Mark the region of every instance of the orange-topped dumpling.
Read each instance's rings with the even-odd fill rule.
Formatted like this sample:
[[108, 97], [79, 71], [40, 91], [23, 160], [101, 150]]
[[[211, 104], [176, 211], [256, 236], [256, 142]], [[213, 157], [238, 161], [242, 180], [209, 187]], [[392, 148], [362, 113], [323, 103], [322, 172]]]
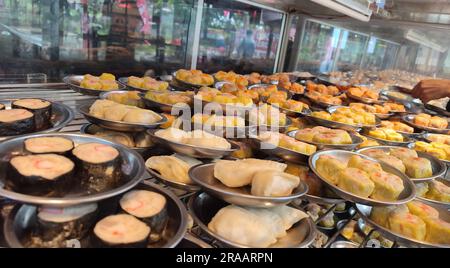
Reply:
[[407, 206], [411, 214], [413, 214], [423, 219], [423, 218], [427, 218], [429, 217], [434, 218], [438, 218], [439, 216], [439, 212], [434, 208], [421, 202], [417, 201], [412, 201], [407, 203]]
[[389, 229], [404, 236], [414, 239], [419, 240], [424, 240], [426, 235], [426, 225], [424, 221], [420, 218], [410, 213], [399, 212], [391, 214], [388, 220]]
[[374, 182], [375, 187], [370, 197], [377, 200], [387, 201], [391, 201], [396, 200], [400, 194], [404, 189], [403, 180], [402, 182], [401, 178], [393, 174], [387, 173], [383, 171], [378, 171], [370, 174], [370, 179]]
[[341, 171], [337, 173], [337, 186], [342, 189], [346, 191], [350, 192], [358, 196], [365, 197], [369, 197], [373, 193], [375, 186], [373, 181], [369, 178], [368, 174], [360, 169], [348, 167]]

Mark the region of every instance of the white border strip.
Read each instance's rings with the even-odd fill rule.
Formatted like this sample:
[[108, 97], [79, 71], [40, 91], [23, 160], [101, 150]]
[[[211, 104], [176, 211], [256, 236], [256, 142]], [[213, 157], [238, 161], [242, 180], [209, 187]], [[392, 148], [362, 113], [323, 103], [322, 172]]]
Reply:
[[197, 3], [196, 18], [195, 22], [194, 35], [192, 49], [191, 61], [191, 65], [190, 68], [192, 69], [196, 69], [197, 65], [198, 56], [199, 50], [199, 46], [201, 29], [201, 25], [203, 14], [203, 10], [204, 0], [198, 0]]

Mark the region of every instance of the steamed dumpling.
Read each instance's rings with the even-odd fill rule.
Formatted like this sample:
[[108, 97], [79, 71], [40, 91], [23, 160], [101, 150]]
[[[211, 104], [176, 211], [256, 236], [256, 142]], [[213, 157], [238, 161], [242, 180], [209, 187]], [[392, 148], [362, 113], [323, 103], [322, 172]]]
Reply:
[[126, 122], [132, 123], [147, 124], [152, 124], [161, 120], [161, 117], [157, 114], [149, 110], [141, 109], [129, 109], [125, 116], [123, 117], [123, 121]]
[[214, 177], [220, 181], [225, 185], [229, 187], [240, 187], [248, 185], [252, 182], [253, 177], [255, 173], [262, 170], [267, 171], [274, 170], [282, 172], [287, 166], [286, 164], [280, 163], [274, 161], [266, 160], [254, 159], [251, 158], [247, 159], [233, 161], [231, 160], [221, 160], [217, 161], [214, 167]]
[[308, 215], [304, 212], [298, 209], [293, 208], [288, 206], [277, 206], [269, 209], [271, 210], [271, 211], [279, 215], [282, 219], [284, 224], [284, 229], [288, 230], [296, 223], [301, 220], [308, 217]]
[[202, 130], [195, 130], [191, 132], [190, 132], [188, 137], [185, 141], [187, 144], [195, 146], [208, 148], [223, 149], [229, 149], [231, 148], [231, 144], [225, 139], [206, 132]]
[[110, 106], [104, 109], [104, 118], [108, 120], [117, 121], [122, 121], [129, 111], [130, 109], [128, 106], [124, 105], [113, 105], [115, 106]]
[[251, 184], [251, 194], [258, 196], [287, 196], [291, 194], [294, 189], [298, 186], [300, 182], [300, 177], [296, 176], [286, 173], [274, 170], [268, 171], [263, 170], [261, 171], [257, 171], [254, 175]]
[[114, 102], [109, 100], [96, 100], [91, 106], [89, 110], [89, 114], [91, 114], [91, 115], [99, 118], [103, 118], [105, 113], [105, 109], [109, 107], [117, 105], [118, 104]]
[[162, 177], [168, 180], [178, 182], [189, 184], [193, 184], [193, 182], [188, 175], [188, 172], [191, 166], [190, 164], [174, 156], [153, 156], [148, 159], [145, 164], [149, 168], [156, 170], [160, 173]]
[[159, 130], [155, 132], [155, 134], [156, 136], [170, 141], [179, 143], [183, 143], [184, 141], [188, 136], [188, 134], [184, 131], [180, 129], [170, 127], [170, 128]]

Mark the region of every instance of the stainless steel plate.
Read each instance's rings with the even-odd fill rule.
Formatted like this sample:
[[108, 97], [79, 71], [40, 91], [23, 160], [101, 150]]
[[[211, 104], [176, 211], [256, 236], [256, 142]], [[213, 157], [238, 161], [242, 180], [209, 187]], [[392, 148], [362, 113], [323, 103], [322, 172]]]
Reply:
[[[83, 125], [80, 130], [80, 133], [85, 134], [93, 135], [95, 136], [98, 130], [94, 129], [96, 128], [100, 128], [100, 127], [93, 124], [88, 123]], [[127, 147], [141, 154], [144, 154], [150, 151], [152, 147]], [[102, 138], [101, 136], [100, 138]]]
[[298, 187], [293, 190], [292, 194], [288, 196], [278, 197], [255, 196], [251, 194], [250, 187], [240, 187], [234, 188], [228, 187], [220, 182], [219, 180], [214, 177], [214, 167], [215, 163], [196, 165], [189, 170], [189, 177], [200, 186], [208, 193], [226, 202], [237, 205], [252, 207], [273, 207], [287, 204], [307, 193], [309, 187], [301, 180]]
[[178, 189], [190, 192], [195, 192], [201, 189], [199, 185], [191, 184], [184, 183], [166, 179], [157, 171], [153, 169], [147, 167], [147, 171], [154, 177], [159, 181], [167, 185], [168, 186]]
[[[415, 128], [430, 132], [435, 133], [445, 134], [449, 134], [450, 133], [450, 129], [449, 128], [445, 129], [440, 129], [436, 128], [428, 127], [421, 126], [414, 123], [414, 117], [417, 115], [411, 114], [407, 114], [402, 117], [402, 121], [411, 126]], [[450, 119], [448, 118], [446, 118], [449, 123], [450, 126]]]
[[[431, 133], [424, 133], [422, 136], [423, 139], [427, 142], [431, 143], [432, 141], [430, 138], [430, 136], [435, 135], [437, 134]], [[449, 137], [450, 139], [450, 135], [446, 135]], [[441, 134], [444, 135], [446, 134]]]
[[433, 105], [427, 103], [427, 104], [424, 105], [425, 108], [432, 111], [444, 116], [449, 117], [450, 117], [450, 112], [448, 112], [448, 111], [437, 106]]
[[[450, 162], [449, 160], [439, 159], [438, 160], [445, 164], [445, 165], [448, 169], [450, 166]], [[413, 144], [409, 144], [408, 147], [408, 148], [413, 149], [415, 148], [415, 143], [411, 143]], [[425, 152], [420, 152], [427, 155], [431, 156], [433, 156]], [[419, 153], [419, 151], [416, 152]]]
[[[380, 93], [380, 95], [384, 96], [396, 102], [398, 102], [404, 104], [414, 104], [412, 105], [422, 104], [420, 100], [416, 99], [415, 99], [411, 96], [407, 94], [399, 92], [400, 91], [390, 90], [382, 90]], [[396, 92], [403, 95], [404, 97], [405, 98], [398, 97], [394, 95], [390, 94], [393, 92]]]
[[193, 123], [192, 122], [191, 126], [193, 130], [198, 129], [200, 129], [220, 137], [233, 139], [234, 138], [244, 138], [252, 136], [257, 134], [257, 129], [259, 128], [255, 125], [247, 125], [250, 122], [246, 122], [246, 126], [237, 126], [233, 127], [227, 126], [205, 126], [201, 124]]
[[409, 147], [407, 146], [415, 141], [415, 140], [408, 135], [402, 134], [404, 133], [396, 132], [403, 136], [403, 140], [402, 142], [386, 140], [374, 137], [369, 135], [369, 130], [367, 129], [363, 129], [361, 135], [372, 139], [384, 145], [394, 146]]
[[345, 93], [348, 98], [355, 100], [359, 102], [365, 103], [368, 104], [382, 104], [386, 102], [386, 101], [378, 99], [379, 100], [376, 100], [368, 98], [360, 97], [350, 94], [350, 92], [348, 91]]
[[[424, 178], [408, 178], [414, 182], [422, 182], [432, 180], [436, 178], [440, 177], [444, 175], [447, 169], [443, 162], [436, 158], [431, 155], [427, 154], [423, 152], [417, 151], [417, 153], [419, 157], [428, 159], [431, 163], [433, 174], [432, 176]], [[390, 149], [394, 149], [399, 147], [397, 146], [391, 146], [385, 145], [387, 146], [376, 146], [366, 147], [358, 150], [357, 153], [364, 154], [365, 151], [372, 149], [376, 149], [386, 151], [384, 152], [389, 153]], [[407, 176], [406, 173], [405, 176]]]
[[[70, 75], [63, 78], [63, 82], [68, 85], [71, 89], [82, 94], [86, 95], [97, 96], [104, 92], [108, 91], [106, 90], [100, 90], [84, 88], [80, 86], [80, 84], [83, 78], [83, 75]], [[124, 90], [127, 88], [120, 83], [118, 83], [118, 89], [114, 89], [117, 90]]]
[[211, 86], [215, 83], [214, 82], [210, 84], [194, 84], [178, 79], [176, 75], [177, 75], [177, 71], [172, 74], [172, 81], [176, 81], [178, 83], [182, 86], [185, 86], [189, 88], [199, 88], [205, 86]]
[[[352, 202], [370, 205], [379, 206], [383, 206], [403, 204], [408, 202], [414, 199], [416, 193], [415, 191], [415, 187], [411, 180], [404, 174], [398, 170], [391, 166], [377, 160], [358, 153], [345, 151], [341, 150], [326, 150], [324, 151], [319, 151], [313, 154], [309, 159], [309, 165], [315, 174], [329, 187], [338, 195], [344, 199]], [[326, 179], [321, 176], [317, 171], [316, 166], [316, 162], [318, 158], [323, 155], [331, 155], [342, 161], [346, 163], [351, 156], [356, 155], [369, 160], [380, 163], [382, 169], [386, 172], [396, 175], [402, 179], [404, 187], [403, 192], [399, 196], [398, 200], [392, 201], [382, 201], [358, 196], [350, 192], [346, 191], [331, 183]]]
[[[102, 92], [99, 96], [100, 99], [109, 99], [109, 95], [110, 96], [113, 94], [127, 94], [133, 91], [123, 90], [119, 90], [115, 91], [110, 91]], [[145, 108], [143, 101], [139, 99], [135, 101], [138, 102], [138, 106], [136, 107]]]
[[[217, 199], [205, 193], [198, 193], [190, 198], [188, 205], [189, 210], [194, 220], [201, 229], [206, 234], [219, 242], [221, 246], [236, 248], [248, 248], [249, 246], [236, 243], [220, 236], [209, 230], [207, 226], [211, 220], [220, 209], [228, 205], [227, 203], [219, 199]], [[300, 221], [287, 231], [287, 235], [279, 240], [274, 244], [269, 247], [273, 248], [302, 248], [307, 247], [314, 241], [316, 230], [315, 226], [312, 220], [308, 217]]]
[[89, 109], [92, 104], [85, 104], [78, 108], [79, 112], [91, 123], [99, 126], [104, 128], [118, 131], [131, 132], [141, 132], [150, 129], [157, 128], [168, 121], [166, 117], [160, 114], [158, 115], [162, 118], [158, 122], [151, 124], [145, 124], [131, 123], [119, 121], [105, 120], [107, 119], [100, 118], [93, 116], [89, 113]]
[[[52, 134], [34, 134], [10, 139], [0, 143], [0, 164], [3, 168], [0, 168], [0, 178], [1, 182], [0, 195], [1, 196], [27, 204], [32, 204], [56, 206], [67, 206], [85, 203], [94, 202], [115, 196], [132, 188], [140, 182], [145, 171], [144, 161], [139, 154], [121, 145], [96, 137], [89, 135], [56, 133]], [[122, 162], [122, 184], [114, 189], [99, 193], [91, 194], [79, 189], [74, 188], [72, 192], [63, 197], [50, 197], [36, 196], [18, 193], [4, 188], [4, 181], [6, 176], [8, 176], [6, 167], [13, 156], [26, 153], [23, 144], [26, 139], [38, 137], [54, 137], [52, 136], [66, 138], [72, 140], [75, 145], [86, 143], [95, 142], [109, 145], [114, 147], [119, 151]]]
[[330, 108], [328, 107], [336, 106], [336, 104], [332, 104], [319, 101], [314, 98], [310, 97], [307, 91], [304, 95], [312, 104], [317, 106], [318, 107], [325, 109]]
[[[141, 92], [145, 92], [149, 91], [148, 89], [140, 88], [141, 87], [136, 87], [129, 85], [128, 84], [128, 77], [120, 77], [118, 80], [119, 84], [131, 90], [139, 91]], [[168, 87], [167, 90], [170, 90], [170, 87]], [[168, 82], [167, 80], [166, 82]]]
[[[151, 245], [150, 248], [174, 248], [183, 238], [186, 233], [187, 227], [187, 212], [184, 206], [178, 198], [174, 194], [158, 185], [148, 182], [143, 182], [132, 189], [139, 189], [153, 191], [162, 194], [167, 199], [167, 208], [169, 219], [161, 241]], [[36, 211], [37, 213], [37, 207], [29, 205], [17, 205], [4, 221], [3, 229], [5, 234], [5, 239], [10, 247], [15, 248], [24, 248], [29, 235], [30, 231], [36, 228], [37, 222]], [[114, 214], [117, 209], [117, 204], [121, 196], [116, 196], [99, 204], [100, 213], [105, 215]], [[92, 235], [92, 231], [89, 231], [88, 236], [80, 241], [81, 247], [92, 247], [88, 237]], [[101, 219], [100, 216], [97, 221]]]
[[[272, 145], [264, 142], [262, 142], [257, 138], [251, 138], [250, 140], [250, 144], [253, 148], [271, 156], [275, 156], [280, 158], [286, 161], [299, 164], [307, 164], [308, 162], [309, 155], [308, 155], [278, 146], [274, 148], [270, 148], [273, 147]], [[261, 148], [263, 144], [265, 148]]]
[[[417, 196], [416, 198], [425, 203], [432, 205], [440, 206], [446, 208], [450, 210], [450, 202], [440, 201], [428, 198], [427, 197]], [[444, 184], [448, 187], [450, 187], [450, 181], [442, 178], [436, 178], [435, 180], [440, 182]], [[426, 183], [428, 183], [427, 181]]]
[[286, 117], [286, 123], [285, 125], [281, 125], [277, 127], [271, 126], [272, 125], [259, 124], [258, 127], [258, 131], [273, 131], [277, 130], [278, 132], [282, 133], [286, 132], [288, 128], [292, 125], [292, 119], [291, 119], [288, 117]]
[[294, 130], [289, 132], [285, 135], [287, 135], [300, 141], [311, 144], [315, 145], [317, 148], [317, 150], [332, 149], [350, 150], [351, 151], [353, 150], [363, 142], [363, 138], [359, 137], [351, 132], [349, 134], [352, 140], [352, 144], [328, 144], [313, 142], [302, 140], [296, 138], [296, 134], [299, 130]]
[[[191, 114], [191, 109], [193, 102], [193, 96], [191, 96], [191, 100], [192, 100], [191, 104], [183, 103], [178, 103], [174, 105], [170, 104], [167, 104], [159, 102], [146, 98], [144, 93], [139, 93], [139, 96], [144, 104], [146, 108], [170, 114], [174, 111], [185, 111]], [[170, 91], [173, 92], [177, 92], [175, 91]]]
[[281, 107], [276, 104], [269, 104], [272, 106], [280, 110], [280, 112], [284, 113], [288, 116], [293, 117], [300, 117], [304, 115], [305, 114], [310, 114], [311, 112], [311, 110], [309, 109], [304, 109], [300, 112], [288, 109]]
[[[450, 245], [434, 244], [423, 241], [416, 240], [399, 234], [392, 231], [382, 226], [375, 222], [370, 219], [370, 214], [373, 207], [361, 204], [355, 204], [355, 208], [358, 213], [366, 222], [375, 227], [378, 232], [388, 239], [396, 242], [403, 246], [410, 247], [430, 247], [449, 248]], [[450, 213], [446, 210], [438, 207], [434, 207], [439, 211], [440, 218], [450, 223]]]
[[146, 132], [150, 135], [153, 142], [161, 145], [174, 152], [182, 154], [196, 158], [221, 158], [227, 156], [231, 154], [235, 151], [239, 149], [239, 146], [235, 143], [228, 140], [231, 145], [231, 149], [217, 149], [211, 148], [201, 147], [185, 144], [175, 142], [165, 139], [159, 137], [155, 135], [156, 130], [149, 130]]
[[[51, 127], [47, 129], [33, 132], [33, 134], [45, 133], [49, 133], [56, 132], [60, 130], [70, 123], [74, 118], [74, 113], [71, 108], [64, 104], [55, 102], [51, 102], [52, 110], [51, 114], [50, 123]], [[1, 104], [5, 105], [5, 109], [11, 108], [11, 103], [17, 99], [5, 99], [0, 102]], [[14, 136], [0, 136], [0, 141], [10, 138], [16, 137], [21, 135]], [[27, 135], [26, 133], [22, 135]]]

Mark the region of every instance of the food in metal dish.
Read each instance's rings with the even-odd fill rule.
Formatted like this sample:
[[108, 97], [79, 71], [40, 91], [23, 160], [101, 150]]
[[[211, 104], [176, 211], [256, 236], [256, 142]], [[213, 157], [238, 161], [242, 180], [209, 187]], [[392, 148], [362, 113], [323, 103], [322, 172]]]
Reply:
[[232, 71], [227, 72], [221, 71], [219, 71], [213, 75], [219, 81], [224, 81], [232, 83], [237, 85], [240, 86], [246, 87], [248, 85], [248, 81], [246, 77], [241, 75], [239, 75]]
[[393, 148], [388, 152], [378, 149], [372, 149], [362, 152], [362, 154], [372, 157], [393, 166], [404, 173], [408, 176], [412, 178], [424, 178], [432, 176], [433, 172], [430, 160], [424, 158], [418, 157], [417, 153], [413, 150], [399, 147], [400, 148]]
[[249, 121], [258, 125], [276, 126], [277, 122], [279, 126], [285, 126], [287, 122], [287, 116], [276, 108], [270, 105], [264, 104], [263, 104], [252, 109], [249, 114]]
[[31, 112], [25, 109], [8, 109], [4, 110], [0, 110], [0, 135], [5, 136], [15, 135], [28, 133], [32, 132], [36, 130], [35, 119], [35, 115]]
[[246, 75], [245, 76], [250, 84], [260, 84], [261, 82], [261, 74], [254, 72], [253, 73]]
[[214, 83], [214, 79], [211, 75], [203, 73], [202, 71], [198, 70], [191, 70], [179, 69], [176, 73], [176, 78], [181, 81], [192, 84], [197, 85], [204, 85], [206, 86], [211, 85]]
[[370, 217], [373, 221], [390, 230], [401, 235], [414, 239], [431, 243], [449, 245], [450, 243], [450, 223], [439, 218], [439, 212], [432, 207], [418, 201], [410, 201], [407, 205], [383, 207], [373, 207]]
[[335, 112], [331, 114], [324, 111], [312, 112], [311, 115], [312, 116], [323, 119], [333, 121], [350, 125], [376, 125], [376, 119], [375, 115], [370, 113], [364, 112], [359, 112], [355, 111], [348, 107], [339, 107]]
[[157, 81], [156, 79], [149, 77], [145, 77], [139, 78], [141, 77], [130, 76], [127, 80], [127, 85], [137, 88], [152, 91], [164, 91], [168, 90], [168, 83], [164, 81]]
[[282, 83], [290, 82], [289, 74], [285, 73], [273, 73], [275, 74], [267, 75], [261, 75], [260, 77], [262, 82], [268, 84], [275, 82]]
[[152, 124], [157, 122], [161, 120], [161, 116], [152, 111], [132, 106], [120, 104], [109, 100], [96, 100], [89, 109], [89, 114], [95, 117], [115, 121], [119, 121], [128, 123], [145, 124]]
[[69, 152], [74, 148], [74, 144], [72, 140], [66, 138], [60, 137], [39, 137], [26, 139], [24, 143], [25, 150], [33, 154], [40, 154], [53, 153], [60, 154], [68, 156]]
[[308, 217], [307, 214], [297, 209], [286, 206], [282, 206], [271, 208], [254, 208], [242, 207], [234, 205], [230, 205], [219, 210], [209, 223], [208, 228], [213, 232], [230, 241], [251, 247], [268, 247], [272, 244], [276, 243], [278, 239], [280, 239], [286, 236], [286, 231], [290, 229], [294, 224], [303, 219]]
[[145, 163], [146, 167], [156, 170], [160, 173], [163, 178], [171, 181], [189, 184], [193, 184], [193, 181], [189, 178], [188, 172], [191, 167], [203, 163], [196, 159], [191, 157], [175, 154], [168, 156], [153, 156], [148, 159]]
[[269, 102], [268, 100], [268, 103], [274, 104], [277, 106], [290, 111], [298, 112], [298, 113], [302, 112], [306, 109], [309, 109], [309, 107], [306, 103], [299, 101], [294, 100], [292, 99], [288, 99], [290, 100], [286, 100], [278, 102]]
[[418, 114], [414, 117], [413, 122], [417, 125], [425, 127], [428, 127], [440, 129], [446, 129], [448, 126], [448, 122], [446, 118], [444, 118], [436, 116], [432, 116], [427, 114], [421, 113], [422, 114]]
[[95, 222], [98, 211], [98, 207], [96, 203], [88, 203], [90, 204], [85, 204], [59, 208], [61, 207], [50, 207], [42, 206], [38, 208], [37, 219], [37, 225], [30, 234], [30, 238], [25, 246], [33, 248], [49, 248], [66, 247], [67, 240], [75, 239], [80, 240], [86, 237], [90, 229]]
[[378, 92], [377, 92], [365, 87], [352, 87], [348, 89], [348, 93], [356, 97], [365, 98], [373, 100], [378, 100], [379, 96]]
[[127, 91], [125, 92], [120, 92], [115, 93], [115, 92], [108, 93], [108, 95], [105, 99], [109, 100], [122, 104], [127, 105], [140, 107], [144, 107], [144, 106], [139, 96], [139, 91]]
[[46, 129], [50, 127], [50, 121], [52, 114], [52, 107], [51, 102], [41, 99], [20, 99], [12, 102], [11, 107], [14, 109], [24, 109], [34, 114], [35, 126], [36, 130], [41, 130]]
[[387, 201], [396, 200], [400, 194], [404, 189], [403, 181], [397, 176], [383, 171], [379, 163], [354, 155], [345, 163], [334, 157], [324, 155], [317, 158], [316, 166], [318, 174], [333, 184], [342, 189], [358, 196], [367, 198], [368, 197], [375, 200]]
[[[245, 186], [251, 184], [253, 178], [256, 172], [261, 171], [268, 171], [272, 170], [282, 172], [286, 169], [287, 165], [286, 164], [273, 161], [269, 160], [264, 160], [252, 158], [246, 158], [248, 159], [236, 160], [237, 161], [229, 160], [218, 160], [214, 166], [214, 177], [220, 181], [225, 185], [232, 188]], [[236, 170], [240, 170], [240, 172], [232, 172]]]
[[266, 196], [279, 197], [286, 196], [290, 195], [295, 188], [299, 186], [300, 180], [298, 176], [295, 176], [288, 173], [277, 171], [272, 170], [268, 171], [259, 171], [255, 173], [252, 179], [251, 186], [251, 194], [257, 196]]
[[119, 202], [121, 209], [127, 213], [137, 218], [147, 224], [150, 228], [150, 236], [149, 238], [150, 242], [155, 242], [161, 240], [163, 233], [168, 221], [167, 204], [167, 200], [162, 194], [151, 191], [143, 190], [133, 190], [123, 195]]
[[182, 143], [189, 145], [207, 148], [218, 149], [230, 149], [231, 145], [226, 139], [214, 135], [209, 133], [202, 130], [195, 130], [190, 132], [186, 132], [180, 129], [172, 128], [168, 128], [166, 129], [155, 131], [155, 135], [161, 138], [169, 140], [173, 142]]
[[205, 88], [201, 88], [199, 92], [194, 96], [194, 98], [209, 102], [222, 104], [225, 105], [231, 105], [235, 106], [248, 107], [253, 105], [253, 101], [252, 98], [245, 96], [238, 96], [228, 93], [223, 93], [219, 91], [211, 90]]
[[192, 91], [180, 92], [171, 92], [169, 91], [165, 92], [161, 92], [149, 91], [145, 94], [145, 98], [161, 103], [170, 105], [174, 105], [180, 103], [184, 103], [189, 105], [192, 104], [192, 97], [194, 93]]
[[427, 138], [429, 140], [433, 142], [446, 144], [449, 145], [450, 145], [450, 136], [442, 134], [429, 134]]
[[385, 121], [381, 121], [381, 127], [394, 130], [396, 131], [408, 133], [414, 133], [414, 128], [411, 127], [401, 122], [395, 121], [387, 121], [383, 120]]
[[143, 132], [138, 133], [122, 132], [104, 129], [95, 125], [90, 125], [86, 132], [95, 136], [103, 138], [107, 140], [121, 144], [129, 148], [147, 148], [153, 146], [153, 144], [150, 139], [150, 137], [147, 133]]
[[280, 83], [279, 85], [280, 87], [290, 91], [296, 94], [303, 94], [305, 90], [304, 88], [301, 84], [293, 82], [294, 83], [288, 82], [284, 82], [286, 83]]
[[231, 154], [231, 158], [232, 157], [239, 159], [252, 158], [253, 156], [253, 151], [251, 147], [248, 143], [240, 141], [236, 141], [235, 139], [234, 143], [239, 146], [239, 149], [235, 151]]
[[405, 106], [402, 104], [391, 102], [387, 102], [382, 106], [389, 108], [389, 111], [392, 112], [406, 112]]
[[364, 141], [361, 144], [356, 147], [359, 149], [366, 147], [374, 146], [378, 146], [380, 145], [376, 140], [368, 138], [359, 134], [360, 133], [353, 133], [357, 136], [359, 137]]
[[434, 156], [439, 159], [443, 160], [448, 161], [450, 160], [450, 145], [444, 144], [445, 143], [433, 142], [429, 143], [421, 141], [417, 141], [414, 145], [414, 149], [418, 151], [424, 152]]
[[19, 193], [39, 195], [57, 195], [61, 192], [67, 191], [71, 187], [75, 170], [75, 164], [68, 158], [64, 156], [56, 154], [40, 154], [38, 155], [24, 155], [14, 156], [9, 162], [8, 176], [6, 176], [6, 187], [10, 188]]
[[93, 233], [97, 241], [95, 243], [99, 247], [145, 247], [147, 246], [151, 230], [149, 226], [132, 215], [124, 214], [120, 214], [116, 215], [110, 215], [97, 222], [94, 228]]
[[386, 128], [377, 128], [368, 131], [368, 135], [372, 137], [380, 139], [389, 141], [402, 142], [404, 141], [404, 137], [399, 133], [398, 133], [394, 130]]
[[114, 80], [116, 80], [115, 76], [109, 73], [103, 73], [99, 76], [95, 76], [88, 74], [84, 75], [83, 78], [80, 83], [80, 87], [90, 89], [108, 91], [113, 90], [117, 90], [119, 87], [118, 83]]
[[305, 182], [308, 186], [308, 194], [319, 197], [332, 198], [337, 198], [337, 196], [327, 189], [320, 179], [311, 171], [309, 167], [295, 164], [291, 163], [287, 163], [287, 167], [285, 170], [285, 172], [299, 177], [301, 181]]
[[214, 115], [198, 114], [194, 114], [191, 119], [191, 121], [195, 124], [200, 124], [205, 126], [216, 127], [245, 127], [245, 121], [243, 118], [236, 116], [220, 116], [213, 114]]
[[450, 203], [450, 187], [449, 185], [437, 180], [432, 180], [432, 181], [416, 184], [416, 189], [417, 195], [425, 198], [437, 201], [443, 202]]
[[316, 146], [300, 141], [296, 140], [296, 139], [281, 133], [275, 132], [271, 132], [268, 131], [259, 133], [258, 139], [262, 142], [268, 143], [273, 145], [287, 149], [307, 155], [313, 154], [317, 150]]
[[351, 144], [352, 140], [350, 136], [347, 132], [343, 130], [326, 128], [326, 127], [317, 126], [317, 127], [301, 129], [296, 132], [295, 138], [302, 141], [308, 142], [312, 142], [326, 144]]
[[307, 81], [306, 82], [306, 90], [310, 93], [314, 92], [319, 93], [323, 95], [327, 95], [334, 96], [339, 94], [339, 90], [337, 87], [333, 86], [328, 86], [321, 84], [317, 84], [309, 80]]
[[316, 91], [311, 91], [305, 94], [305, 95], [309, 98], [317, 102], [326, 103], [324, 104], [333, 105], [342, 105], [345, 95], [335, 96], [333, 95], [323, 94]]

